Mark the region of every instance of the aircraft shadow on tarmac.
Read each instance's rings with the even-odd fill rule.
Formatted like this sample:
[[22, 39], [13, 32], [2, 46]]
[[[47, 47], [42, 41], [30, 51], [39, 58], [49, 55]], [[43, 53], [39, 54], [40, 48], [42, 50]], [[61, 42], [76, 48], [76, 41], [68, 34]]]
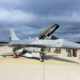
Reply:
[[50, 60], [48, 59], [55, 60], [63, 62], [73, 63], [77, 63], [80, 64], [78, 62], [66, 59], [62, 58], [57, 57], [59, 56], [52, 55], [54, 56], [50, 55], [47, 55], [45, 58], [45, 60]]
[[3, 53], [5, 54], [0, 54], [0, 56], [4, 57], [5, 58], [8, 56], [13, 56], [13, 54], [11, 53]]
[[[55, 60], [63, 62], [74, 63], [80, 64], [80, 63], [79, 63], [75, 61], [70, 60], [62, 58], [60, 58], [56, 55], [51, 56], [53, 55], [46, 55], [44, 59], [45, 60]], [[13, 56], [13, 54], [11, 53], [5, 53], [1, 55], [0, 56], [1, 56], [5, 58], [8, 56]], [[34, 60], [32, 59], [40, 60], [37, 58], [33, 58], [23, 57], [26, 58]], [[20, 57], [20, 56], [19, 55], [19, 57]], [[21, 57], [22, 57], [22, 56], [21, 55]]]

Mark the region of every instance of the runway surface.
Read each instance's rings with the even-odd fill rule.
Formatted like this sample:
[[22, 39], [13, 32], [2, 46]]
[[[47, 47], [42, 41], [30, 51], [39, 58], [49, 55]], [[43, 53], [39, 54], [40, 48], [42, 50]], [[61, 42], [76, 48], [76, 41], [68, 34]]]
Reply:
[[[12, 48], [10, 48], [6, 46], [4, 47], [0, 47], [0, 79], [3, 80], [60, 80], [58, 79], [63, 80], [80, 80], [80, 59], [79, 61], [78, 57], [72, 57], [68, 58], [67, 56], [67, 52], [66, 54], [65, 50], [62, 50], [61, 54], [57, 54], [49, 53], [48, 54], [46, 57], [44, 62], [40, 62], [39, 59], [29, 58], [20, 57], [16, 59], [13, 59], [12, 56], [13, 55], [12, 52]], [[80, 52], [80, 51], [78, 51], [78, 56]]]

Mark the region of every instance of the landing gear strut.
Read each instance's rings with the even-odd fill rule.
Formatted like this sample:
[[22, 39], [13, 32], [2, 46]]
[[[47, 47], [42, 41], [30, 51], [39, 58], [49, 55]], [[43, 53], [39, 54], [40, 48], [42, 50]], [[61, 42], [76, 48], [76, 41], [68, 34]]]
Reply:
[[18, 49], [14, 48], [13, 50], [14, 56], [11, 58], [18, 58], [16, 51]]
[[40, 53], [40, 62], [44, 62], [44, 53]]

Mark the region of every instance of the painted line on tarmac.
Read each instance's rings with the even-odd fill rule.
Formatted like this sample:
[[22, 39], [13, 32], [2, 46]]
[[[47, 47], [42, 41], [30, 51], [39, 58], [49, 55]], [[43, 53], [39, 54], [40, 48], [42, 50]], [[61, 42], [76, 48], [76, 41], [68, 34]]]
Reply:
[[59, 63], [55, 62], [14, 62], [4, 61], [0, 61], [0, 63], [18, 63], [31, 64], [56, 64], [60, 65], [58, 64], [65, 65], [78, 65], [80, 64], [74, 63], [61, 63], [57, 62]]

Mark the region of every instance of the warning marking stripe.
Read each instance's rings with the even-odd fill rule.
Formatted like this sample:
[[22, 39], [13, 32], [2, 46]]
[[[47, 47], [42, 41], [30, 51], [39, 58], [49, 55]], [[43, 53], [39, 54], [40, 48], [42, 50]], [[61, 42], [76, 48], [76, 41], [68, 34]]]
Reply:
[[66, 63], [54, 62], [14, 62], [4, 61], [0, 61], [0, 63], [18, 63], [31, 64], [57, 64], [70, 65], [78, 65], [80, 64], [74, 63]]

